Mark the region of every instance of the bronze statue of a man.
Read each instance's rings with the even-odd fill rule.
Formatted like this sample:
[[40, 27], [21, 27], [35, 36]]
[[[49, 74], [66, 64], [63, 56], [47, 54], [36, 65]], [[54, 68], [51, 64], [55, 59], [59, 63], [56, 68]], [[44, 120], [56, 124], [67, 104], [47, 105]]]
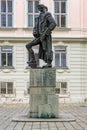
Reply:
[[35, 39], [26, 45], [26, 47], [29, 52], [30, 57], [30, 61], [28, 61], [29, 66], [33, 67], [31, 68], [36, 68], [36, 62], [34, 54], [34, 51], [32, 50], [32, 46], [38, 45], [39, 43], [39, 55], [38, 53], [39, 59], [45, 60], [44, 61], [47, 63], [46, 66], [43, 66], [47, 68], [52, 67], [52, 63], [51, 65], [53, 57], [52, 46], [52, 41], [51, 34], [52, 30], [56, 27], [56, 23], [54, 19], [51, 14], [51, 13], [48, 12], [48, 8], [44, 5], [43, 4], [39, 4], [37, 7], [40, 12], [39, 16], [35, 18], [35, 26], [33, 30], [33, 34], [35, 38]]

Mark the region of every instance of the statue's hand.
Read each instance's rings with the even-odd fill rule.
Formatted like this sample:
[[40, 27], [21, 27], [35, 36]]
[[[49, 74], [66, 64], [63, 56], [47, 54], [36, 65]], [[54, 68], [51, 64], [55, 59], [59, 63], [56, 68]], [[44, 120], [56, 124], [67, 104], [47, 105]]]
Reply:
[[41, 42], [42, 41], [45, 39], [45, 35], [43, 34], [40, 38]]

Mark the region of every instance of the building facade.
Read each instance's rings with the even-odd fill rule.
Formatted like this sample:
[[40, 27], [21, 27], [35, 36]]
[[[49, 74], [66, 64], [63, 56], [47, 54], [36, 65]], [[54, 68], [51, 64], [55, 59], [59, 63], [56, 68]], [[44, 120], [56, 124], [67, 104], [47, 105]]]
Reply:
[[[87, 10], [86, 6], [87, 4], [87, 0], [33, 0], [0, 0], [0, 103], [11, 103], [22, 102], [27, 103], [29, 100], [29, 77], [30, 75], [28, 67], [27, 68], [28, 53], [25, 47], [26, 43], [32, 40], [33, 38], [32, 32], [34, 25], [34, 20], [36, 16], [38, 16], [39, 13], [37, 9], [37, 5], [40, 3], [45, 4], [48, 8], [49, 12], [51, 12], [56, 21], [57, 25], [57, 26], [53, 32], [52, 35], [53, 45], [52, 43], [53, 51], [53, 60], [52, 64], [56, 69], [56, 87], [55, 91], [59, 96], [59, 101], [64, 103], [66, 102], [70, 103], [71, 102], [86, 102], [87, 100], [87, 21]], [[36, 55], [38, 65], [42, 66], [42, 64], [46, 64], [41, 60], [38, 60], [38, 46], [36, 46], [33, 48]]]

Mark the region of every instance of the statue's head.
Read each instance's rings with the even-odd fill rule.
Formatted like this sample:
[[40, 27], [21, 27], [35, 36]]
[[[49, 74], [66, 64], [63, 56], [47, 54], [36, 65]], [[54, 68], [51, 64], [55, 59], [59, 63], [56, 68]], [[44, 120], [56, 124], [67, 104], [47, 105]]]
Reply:
[[44, 11], [48, 11], [48, 9], [45, 5], [41, 4], [40, 3], [37, 7], [39, 11], [43, 12]]

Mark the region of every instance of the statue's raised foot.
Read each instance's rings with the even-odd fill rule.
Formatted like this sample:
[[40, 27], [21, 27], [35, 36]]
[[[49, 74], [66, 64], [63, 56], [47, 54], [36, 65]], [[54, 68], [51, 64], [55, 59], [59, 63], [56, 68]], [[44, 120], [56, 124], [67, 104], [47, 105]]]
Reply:
[[46, 65], [41, 68], [51, 68], [53, 66], [50, 64], [46, 64]]

